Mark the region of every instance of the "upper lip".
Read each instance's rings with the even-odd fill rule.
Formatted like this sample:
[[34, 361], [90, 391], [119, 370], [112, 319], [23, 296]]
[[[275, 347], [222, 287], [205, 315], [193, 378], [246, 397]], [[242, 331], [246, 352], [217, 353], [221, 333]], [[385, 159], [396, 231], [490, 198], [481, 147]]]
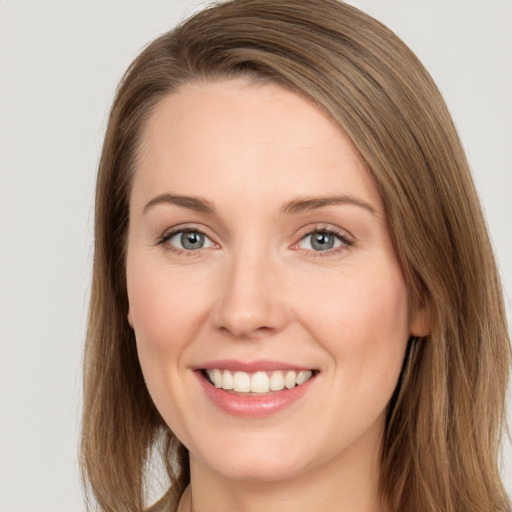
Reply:
[[292, 363], [269, 360], [263, 360], [245, 361], [226, 359], [228, 360], [219, 360], [211, 361], [198, 365], [193, 368], [196, 370], [221, 369], [229, 370], [233, 372], [240, 371], [248, 373], [253, 373], [259, 371], [268, 371], [291, 370], [299, 371], [306, 370], [312, 370], [311, 367], [296, 364]]

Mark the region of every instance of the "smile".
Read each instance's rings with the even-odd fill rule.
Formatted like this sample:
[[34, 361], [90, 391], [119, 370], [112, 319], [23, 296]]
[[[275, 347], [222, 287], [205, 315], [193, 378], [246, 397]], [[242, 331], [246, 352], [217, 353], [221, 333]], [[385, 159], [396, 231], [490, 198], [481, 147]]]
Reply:
[[273, 361], [257, 361], [249, 362], [224, 360], [208, 363], [194, 369], [194, 373], [205, 395], [216, 408], [230, 415], [248, 418], [260, 418], [270, 416], [290, 407], [295, 403], [302, 400], [305, 395], [314, 387], [320, 373], [318, 369], [310, 369], [302, 367], [289, 367], [286, 363]]
[[250, 373], [242, 371], [231, 371], [227, 369], [216, 369], [204, 369], [204, 375], [216, 388], [221, 389], [235, 393], [254, 394], [264, 394], [281, 391], [285, 389], [290, 389], [303, 384], [313, 376], [313, 370], [306, 370], [296, 371], [292, 370], [258, 371]]

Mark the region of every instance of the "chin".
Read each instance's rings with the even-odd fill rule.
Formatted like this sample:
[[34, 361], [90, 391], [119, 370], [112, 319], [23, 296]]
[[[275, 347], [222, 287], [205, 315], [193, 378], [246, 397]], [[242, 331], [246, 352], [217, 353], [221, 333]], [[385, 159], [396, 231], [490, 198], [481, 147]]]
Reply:
[[282, 481], [298, 476], [301, 472], [299, 468], [286, 463], [285, 461], [250, 461], [245, 460], [230, 464], [225, 464], [212, 468], [224, 477], [233, 480], [268, 483]]
[[271, 444], [262, 444], [259, 450], [253, 441], [245, 449], [234, 446], [222, 451], [221, 455], [213, 454], [201, 458], [215, 473], [231, 480], [241, 480], [257, 482], [274, 482], [286, 480], [297, 476], [306, 471], [312, 465], [312, 461], [308, 461], [304, 453], [295, 453], [291, 445], [284, 451], [282, 442], [279, 448]]

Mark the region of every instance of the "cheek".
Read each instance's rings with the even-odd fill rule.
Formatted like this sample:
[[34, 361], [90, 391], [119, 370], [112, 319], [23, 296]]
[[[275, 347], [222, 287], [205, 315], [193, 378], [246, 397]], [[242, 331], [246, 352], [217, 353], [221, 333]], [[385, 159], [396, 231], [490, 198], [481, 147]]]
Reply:
[[338, 279], [332, 279], [325, 283], [321, 294], [314, 294], [304, 306], [304, 319], [307, 311], [309, 322], [308, 328], [329, 355], [331, 364], [327, 365], [326, 378], [329, 385], [333, 405], [331, 427], [332, 435], [336, 438], [336, 432], [343, 431], [345, 435], [340, 443], [356, 439], [360, 433], [376, 422], [383, 422], [385, 411], [398, 381], [408, 340], [408, 302], [406, 286], [399, 270], [387, 267], [384, 272], [369, 271], [367, 266], [364, 272], [345, 273]]
[[170, 272], [165, 263], [156, 265], [150, 261], [144, 261], [146, 257], [129, 253], [127, 264], [127, 283], [130, 314], [138, 343], [143, 349], [162, 353], [175, 350], [186, 340], [192, 338], [194, 331], [201, 322], [206, 298], [203, 293], [199, 293], [197, 284], [181, 276], [180, 272]]
[[150, 394], [161, 414], [166, 417], [170, 399], [169, 389], [175, 389], [183, 372], [181, 363], [187, 348], [187, 340], [192, 339], [195, 326], [191, 319], [198, 317], [194, 310], [197, 306], [197, 302], [190, 300], [183, 300], [182, 294], [176, 293], [179, 288], [179, 283], [169, 277], [162, 267], [146, 259], [145, 255], [129, 254], [127, 262], [127, 284], [130, 314], [132, 320], [140, 365]]
[[303, 303], [304, 318], [308, 318], [309, 329], [330, 354], [336, 364], [353, 370], [355, 379], [358, 371], [362, 375], [364, 370], [369, 370], [365, 376], [370, 382], [379, 377], [386, 379], [388, 374], [394, 375], [400, 371], [406, 344], [409, 336], [408, 321], [408, 299], [406, 286], [398, 267], [391, 265], [373, 265], [363, 269], [351, 268], [325, 281], [323, 286], [309, 287], [313, 291]]
[[[173, 419], [173, 426], [185, 424], [185, 418], [181, 412], [187, 409], [186, 394], [183, 384], [186, 378], [186, 367], [187, 351], [199, 328], [205, 299], [195, 291], [198, 287], [183, 278], [179, 272], [170, 272], [165, 261], [157, 264], [146, 254], [134, 251], [128, 253], [127, 266], [127, 284], [130, 315], [134, 329], [139, 360], [148, 390], [156, 406], [169, 425]], [[175, 434], [181, 434], [181, 430], [177, 427]]]

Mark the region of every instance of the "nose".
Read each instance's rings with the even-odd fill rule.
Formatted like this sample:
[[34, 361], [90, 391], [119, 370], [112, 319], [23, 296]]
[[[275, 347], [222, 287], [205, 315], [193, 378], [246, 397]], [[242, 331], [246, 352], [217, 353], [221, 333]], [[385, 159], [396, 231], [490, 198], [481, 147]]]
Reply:
[[284, 290], [280, 286], [279, 270], [266, 258], [255, 255], [240, 254], [229, 261], [217, 295], [217, 300], [213, 310], [213, 317], [216, 328], [221, 330], [237, 338], [243, 339], [258, 338], [274, 334], [282, 330], [288, 321], [287, 307]]

